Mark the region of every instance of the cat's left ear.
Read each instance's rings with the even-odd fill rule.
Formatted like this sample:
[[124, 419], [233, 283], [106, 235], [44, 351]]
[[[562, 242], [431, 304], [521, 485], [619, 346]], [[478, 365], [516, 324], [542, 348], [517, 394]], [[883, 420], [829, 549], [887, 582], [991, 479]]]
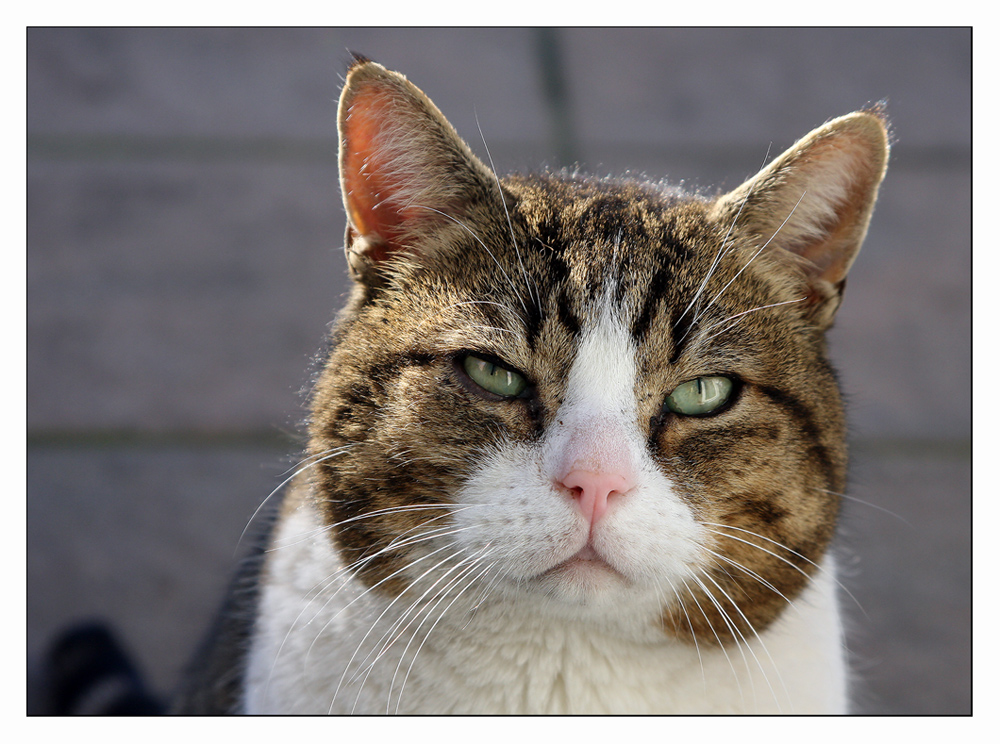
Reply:
[[488, 211], [485, 206], [496, 197], [496, 177], [474, 154], [427, 96], [400, 74], [359, 56], [349, 71], [339, 104], [340, 164], [341, 186], [348, 219], [345, 249], [353, 278], [369, 286], [381, 286], [391, 265], [400, 260], [417, 260], [451, 241], [449, 234], [460, 234], [476, 215]]
[[769, 246], [796, 254], [804, 260], [796, 261], [805, 272], [808, 312], [819, 327], [828, 328], [840, 303], [848, 271], [862, 244], [887, 165], [889, 148], [886, 120], [880, 107], [854, 113], [831, 121], [803, 138], [753, 178], [718, 200], [713, 208], [713, 216], [728, 225], [733, 223], [749, 231], [761, 245], [769, 241]]

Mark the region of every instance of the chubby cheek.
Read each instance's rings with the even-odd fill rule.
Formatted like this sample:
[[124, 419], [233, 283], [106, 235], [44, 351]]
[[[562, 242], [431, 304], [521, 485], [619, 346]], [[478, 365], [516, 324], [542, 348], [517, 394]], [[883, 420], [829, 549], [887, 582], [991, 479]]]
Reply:
[[655, 582], [682, 580], [706, 561], [705, 548], [711, 540], [696, 511], [683, 495], [683, 488], [669, 476], [647, 464], [640, 471], [637, 490], [617, 502], [616, 508], [610, 513], [603, 530], [595, 531], [595, 543], [622, 572], [638, 580], [643, 579]]
[[583, 521], [573, 507], [569, 498], [555, 489], [528, 445], [519, 445], [494, 454], [476, 470], [457, 494], [455, 515], [456, 539], [468, 550], [482, 549], [490, 551], [491, 557], [503, 564], [505, 571], [513, 578], [534, 576], [550, 567], [559, 555], [574, 551], [587, 533]]

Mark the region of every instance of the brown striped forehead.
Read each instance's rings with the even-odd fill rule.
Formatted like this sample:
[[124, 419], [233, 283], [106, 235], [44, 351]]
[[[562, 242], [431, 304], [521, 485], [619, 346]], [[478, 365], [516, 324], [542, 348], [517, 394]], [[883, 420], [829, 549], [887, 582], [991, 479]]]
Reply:
[[541, 177], [505, 181], [517, 200], [514, 210], [531, 273], [546, 293], [525, 318], [526, 337], [532, 348], [546, 323], [556, 323], [574, 335], [593, 321], [599, 298], [608, 297], [639, 347], [649, 342], [672, 363], [676, 363], [685, 347], [712, 324], [722, 333], [725, 318], [788, 298], [765, 278], [769, 256], [755, 256], [755, 245], [741, 246], [727, 228], [708, 219], [705, 200], [630, 182], [615, 183]]

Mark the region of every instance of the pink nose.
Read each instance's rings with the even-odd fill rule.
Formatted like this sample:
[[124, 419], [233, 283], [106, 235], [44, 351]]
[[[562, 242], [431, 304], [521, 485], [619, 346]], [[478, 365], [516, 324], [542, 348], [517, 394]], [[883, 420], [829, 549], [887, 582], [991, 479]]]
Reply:
[[614, 495], [623, 495], [634, 487], [632, 480], [624, 475], [616, 472], [599, 473], [586, 470], [573, 470], [562, 479], [562, 485], [573, 492], [583, 516], [593, 525], [597, 523], [607, 511], [609, 499]]

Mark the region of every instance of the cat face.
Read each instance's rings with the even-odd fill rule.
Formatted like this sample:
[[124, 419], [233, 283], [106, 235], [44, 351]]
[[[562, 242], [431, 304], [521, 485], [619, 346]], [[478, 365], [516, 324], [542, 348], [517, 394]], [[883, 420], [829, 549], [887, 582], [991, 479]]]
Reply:
[[822, 339], [840, 299], [845, 275], [864, 235], [886, 159], [885, 126], [877, 111], [844, 117], [812, 133], [737, 191], [712, 200], [642, 183], [553, 175], [499, 179], [473, 155], [429, 100], [401, 76], [362, 60], [351, 69], [341, 102], [341, 175], [349, 221], [346, 248], [357, 287], [334, 332], [331, 355], [316, 387], [310, 433], [316, 498], [335, 545], [371, 589], [393, 599], [403, 593], [467, 610], [490, 603], [711, 643], [728, 643], [764, 629], [804, 587], [831, 539], [846, 467], [842, 405]]

